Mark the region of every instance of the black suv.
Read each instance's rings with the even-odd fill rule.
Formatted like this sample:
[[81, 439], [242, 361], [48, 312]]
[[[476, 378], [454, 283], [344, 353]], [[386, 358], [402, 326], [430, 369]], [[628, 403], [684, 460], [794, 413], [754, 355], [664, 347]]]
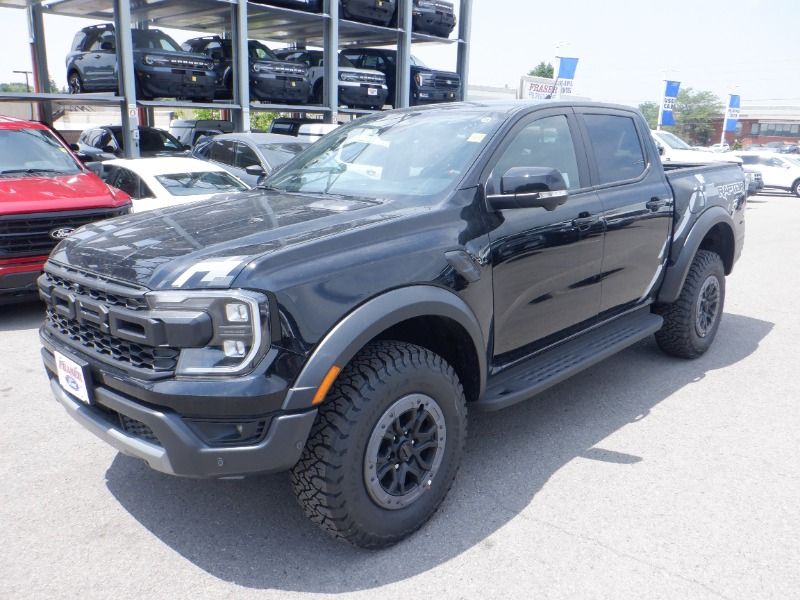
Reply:
[[[461, 100], [461, 79], [459, 74], [451, 72], [433, 70], [424, 65], [420, 60], [411, 56], [411, 78], [410, 105], [418, 105]], [[342, 54], [350, 60], [357, 68], [377, 70], [385, 75], [389, 91], [388, 96], [392, 106], [396, 106], [396, 70], [397, 52], [393, 50], [367, 48], [343, 49]]]
[[340, 0], [341, 9], [340, 14], [341, 18], [385, 26], [389, 24], [395, 16], [396, 0]]
[[322, 0], [254, 0], [256, 3], [261, 4], [288, 8], [310, 12], [320, 13], [322, 10]]
[[[92, 160], [103, 160], [118, 157], [124, 157], [124, 151], [122, 131], [121, 126], [103, 126], [84, 130], [78, 140], [78, 151]], [[140, 152], [142, 157], [171, 156], [186, 156], [190, 148], [165, 131], [151, 127], [139, 126], [139, 134]]]
[[456, 24], [456, 19], [453, 4], [442, 0], [413, 0], [412, 15], [413, 30], [416, 32], [427, 33], [442, 37], [448, 37], [453, 30]]
[[[132, 35], [136, 89], [138, 99], [151, 99], [159, 97], [170, 97], [212, 101], [214, 97], [215, 76], [210, 59], [204, 55], [184, 52], [172, 38], [157, 29], [144, 30], [132, 29]], [[75, 34], [71, 50], [66, 59], [67, 77], [70, 92], [74, 94], [86, 92], [117, 92], [119, 88], [119, 74], [114, 25], [107, 24], [87, 27]]]
[[[259, 101], [274, 101], [296, 103], [307, 103], [309, 92], [306, 66], [301, 63], [280, 60], [266, 45], [254, 40], [248, 41], [249, 60], [249, 72], [251, 96]], [[216, 97], [229, 99], [233, 97], [233, 51], [232, 40], [213, 35], [187, 40], [182, 46], [185, 51], [205, 54], [211, 58], [216, 76]]]

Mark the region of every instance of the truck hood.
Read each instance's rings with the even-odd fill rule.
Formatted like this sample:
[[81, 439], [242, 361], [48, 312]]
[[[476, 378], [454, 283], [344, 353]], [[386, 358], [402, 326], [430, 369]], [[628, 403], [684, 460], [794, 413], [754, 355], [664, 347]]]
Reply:
[[106, 184], [98, 177], [91, 173], [81, 172], [76, 174], [55, 176], [0, 177], [0, 215], [83, 210], [120, 206], [125, 203], [121, 196], [118, 200]]
[[281, 193], [262, 190], [221, 196], [205, 202], [156, 210], [89, 225], [82, 228], [60, 244], [51, 256], [52, 260], [113, 279], [154, 289], [227, 288], [236, 276], [251, 262], [268, 254], [277, 255], [300, 245], [309, 244], [330, 236], [365, 227], [393, 218], [392, 212], [381, 208], [382, 201]]

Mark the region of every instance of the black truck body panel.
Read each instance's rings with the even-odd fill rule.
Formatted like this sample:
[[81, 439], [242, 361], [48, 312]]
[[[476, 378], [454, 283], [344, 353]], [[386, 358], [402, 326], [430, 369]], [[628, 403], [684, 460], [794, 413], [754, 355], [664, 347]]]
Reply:
[[[86, 361], [103, 398], [111, 394], [180, 420], [215, 419], [269, 420], [313, 410], [312, 399], [332, 366], [343, 368], [364, 343], [409, 320], [437, 318], [461, 333], [459, 352], [474, 358], [471, 370], [462, 377], [473, 401], [480, 402], [493, 379], [567, 341], [630, 314], [648, 313], [648, 305], [680, 288], [699, 244], [717, 243], [728, 273], [741, 251], [745, 202], [744, 176], [737, 165], [719, 165], [663, 171], [656, 147], [639, 112], [623, 107], [589, 103], [472, 103], [426, 107], [373, 116], [367, 120], [440, 111], [490, 111], [499, 121], [474, 161], [448, 192], [427, 204], [404, 197], [350, 197], [259, 189], [197, 205], [177, 207], [121, 218], [83, 228], [55, 249], [46, 270], [72, 288], [59, 309], [46, 274], [39, 282], [49, 310], [71, 315], [70, 308], [111, 296], [127, 306], [153, 290], [176, 290], [199, 294], [206, 290], [254, 290], [269, 297], [271, 344], [252, 372], [237, 377], [177, 378], [153, 346], [114, 348], [118, 340], [105, 340], [122, 358], [166, 369], [146, 376], [119, 362], [116, 355], [98, 357], [97, 339], [83, 340], [84, 323], [47, 321], [41, 331], [49, 377], [55, 378], [50, 359], [54, 350]], [[568, 135], [575, 149], [575, 170], [561, 169], [574, 182], [567, 201], [555, 209], [492, 210], [489, 198], [499, 193], [507, 152], [525, 133], [539, 127], [549, 141]], [[609, 182], [597, 134], [605, 119], [622, 118], [627, 128], [617, 139], [619, 146], [633, 142], [642, 156], [631, 177]], [[642, 318], [641, 335], [651, 333], [658, 320]], [[182, 439], [177, 420], [169, 439]], [[723, 243], [725, 234], [732, 238], [729, 257]], [[342, 135], [360, 122], [336, 130]], [[101, 308], [86, 318], [99, 318]], [[204, 475], [221, 476], [214, 469]]]

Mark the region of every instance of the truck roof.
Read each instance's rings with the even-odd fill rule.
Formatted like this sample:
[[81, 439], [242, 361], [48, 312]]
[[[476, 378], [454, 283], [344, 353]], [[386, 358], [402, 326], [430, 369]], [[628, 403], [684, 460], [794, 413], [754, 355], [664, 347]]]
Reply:
[[618, 110], [638, 112], [637, 108], [624, 105], [583, 100], [495, 100], [469, 101], [454, 103], [445, 103], [411, 107], [404, 111], [435, 110], [470, 110], [487, 109], [511, 115], [536, 106], [545, 106], [549, 108], [572, 107], [581, 107], [596, 108], [606, 110]]
[[47, 130], [48, 128], [44, 124], [34, 121], [25, 120], [7, 116], [0, 115], [0, 129], [12, 130], [25, 129], [36, 129]]

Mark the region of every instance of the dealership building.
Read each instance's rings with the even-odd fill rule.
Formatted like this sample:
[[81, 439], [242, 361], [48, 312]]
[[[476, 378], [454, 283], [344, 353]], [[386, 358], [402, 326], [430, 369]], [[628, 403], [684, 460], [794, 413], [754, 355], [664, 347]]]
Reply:
[[[800, 143], [800, 99], [795, 99], [791, 101], [779, 101], [751, 103], [746, 103], [743, 99], [735, 134], [732, 132], [726, 133], [726, 141], [731, 144], [736, 140], [740, 141], [742, 145], [757, 144], [761, 145], [774, 142]], [[719, 141], [722, 129], [722, 117], [718, 117], [713, 121], [714, 129], [712, 140]]]

